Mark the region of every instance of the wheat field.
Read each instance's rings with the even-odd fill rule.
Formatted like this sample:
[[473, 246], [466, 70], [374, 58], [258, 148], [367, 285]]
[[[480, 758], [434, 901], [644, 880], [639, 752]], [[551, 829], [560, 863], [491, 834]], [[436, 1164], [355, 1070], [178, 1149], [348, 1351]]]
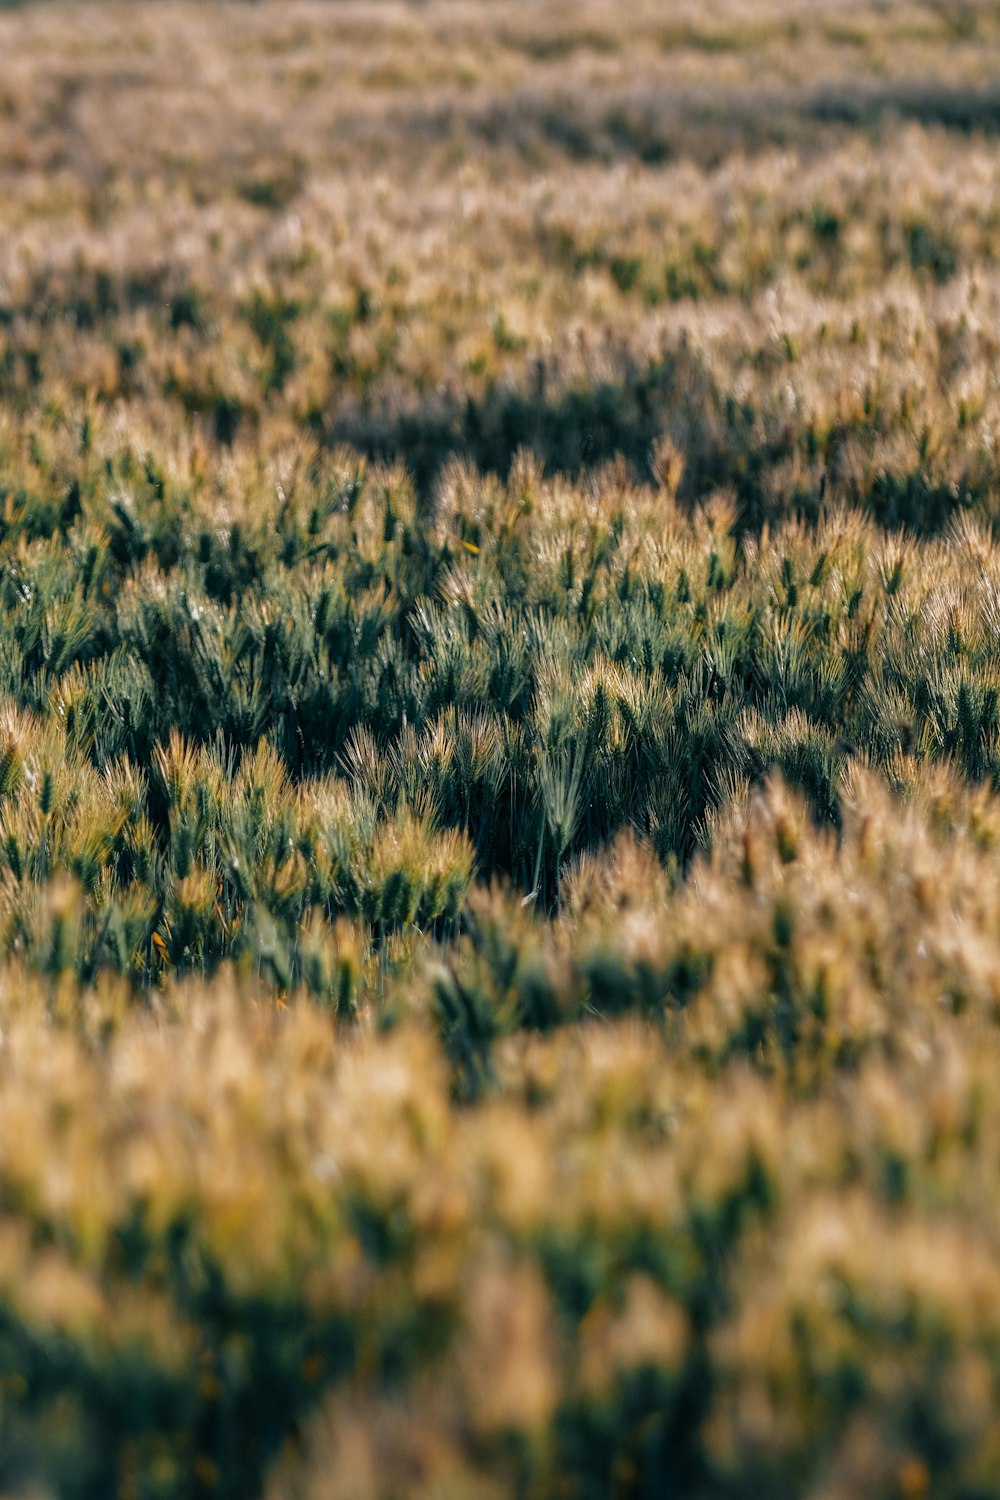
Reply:
[[1000, 9], [979, 0], [341, 0], [36, 0], [0, 10], [0, 1496], [31, 1500], [992, 1500], [1000, 1481]]

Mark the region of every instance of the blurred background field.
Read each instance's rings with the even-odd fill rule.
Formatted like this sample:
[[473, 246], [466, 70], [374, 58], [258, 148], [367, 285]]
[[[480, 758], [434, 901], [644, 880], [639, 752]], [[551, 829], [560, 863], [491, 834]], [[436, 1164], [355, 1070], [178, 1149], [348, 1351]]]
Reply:
[[1000, 474], [999, 10], [985, 3], [560, 3], [556, 0], [196, 4], [0, 4], [0, 1492], [10, 1497], [237, 1500], [751, 1500], [981, 1500], [1000, 1495]]

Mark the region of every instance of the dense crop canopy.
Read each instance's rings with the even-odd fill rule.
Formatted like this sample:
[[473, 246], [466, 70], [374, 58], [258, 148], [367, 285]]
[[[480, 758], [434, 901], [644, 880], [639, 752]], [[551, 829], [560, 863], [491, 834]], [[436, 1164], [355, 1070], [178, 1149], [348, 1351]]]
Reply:
[[983, 3], [600, 3], [0, 4], [0, 1492], [20, 1500], [757, 1500], [987, 1500], [1000, 1494], [1000, 555], [997, 7]]

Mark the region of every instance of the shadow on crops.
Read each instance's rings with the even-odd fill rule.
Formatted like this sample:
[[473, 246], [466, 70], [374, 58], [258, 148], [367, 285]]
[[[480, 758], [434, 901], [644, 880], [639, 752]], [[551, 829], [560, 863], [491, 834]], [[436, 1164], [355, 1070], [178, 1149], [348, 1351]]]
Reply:
[[445, 462], [456, 456], [505, 478], [518, 448], [529, 448], [538, 455], [548, 473], [576, 474], [621, 452], [641, 476], [649, 477], [649, 447], [664, 428], [664, 407], [672, 385], [671, 370], [662, 364], [641, 377], [568, 390], [547, 399], [539, 389], [492, 388], [483, 398], [436, 398], [417, 407], [393, 413], [367, 413], [357, 409], [336, 416], [323, 434], [330, 443], [346, 442], [373, 457], [398, 458], [405, 463], [423, 496], [429, 494]]
[[966, 133], [1000, 133], [1000, 84], [957, 88], [936, 81], [899, 80], [768, 90], [665, 89], [648, 87], [618, 90], [547, 92], [531, 88], [481, 102], [450, 101], [422, 108], [392, 111], [377, 129], [384, 142], [386, 122], [393, 136], [422, 147], [461, 142], [477, 151], [511, 147], [535, 163], [559, 156], [577, 161], [638, 161], [652, 165], [685, 158], [705, 167], [715, 167], [734, 152], [750, 155], [769, 149], [791, 147], [804, 155], [829, 146], [831, 135], [861, 132], [874, 135], [893, 123], [910, 122]]
[[[836, 496], [869, 512], [883, 527], [927, 535], [940, 533], [959, 509], [980, 508], [989, 500], [990, 472], [955, 480], [919, 466], [896, 473], [879, 472], [863, 493], [839, 481], [840, 456], [859, 431], [846, 425], [829, 433], [821, 449], [814, 449], [807, 431], [794, 431], [749, 400], [741, 400], [718, 384], [695, 351], [683, 345], [643, 368], [626, 368], [615, 378], [569, 389], [549, 390], [541, 361], [530, 383], [520, 388], [493, 387], [482, 397], [435, 397], [418, 406], [396, 411], [347, 410], [332, 417], [320, 434], [331, 445], [346, 443], [373, 458], [403, 461], [422, 497], [428, 499], [444, 466], [455, 457], [506, 479], [518, 449], [530, 449], [548, 474], [573, 478], [622, 455], [639, 481], [652, 480], [652, 446], [666, 434], [684, 454], [684, 472], [678, 499], [692, 506], [720, 488], [733, 493], [740, 531], [752, 532], [792, 512], [810, 523], [818, 519], [829, 480]], [[775, 479], [774, 470], [797, 452], [804, 477], [792, 492]]]

